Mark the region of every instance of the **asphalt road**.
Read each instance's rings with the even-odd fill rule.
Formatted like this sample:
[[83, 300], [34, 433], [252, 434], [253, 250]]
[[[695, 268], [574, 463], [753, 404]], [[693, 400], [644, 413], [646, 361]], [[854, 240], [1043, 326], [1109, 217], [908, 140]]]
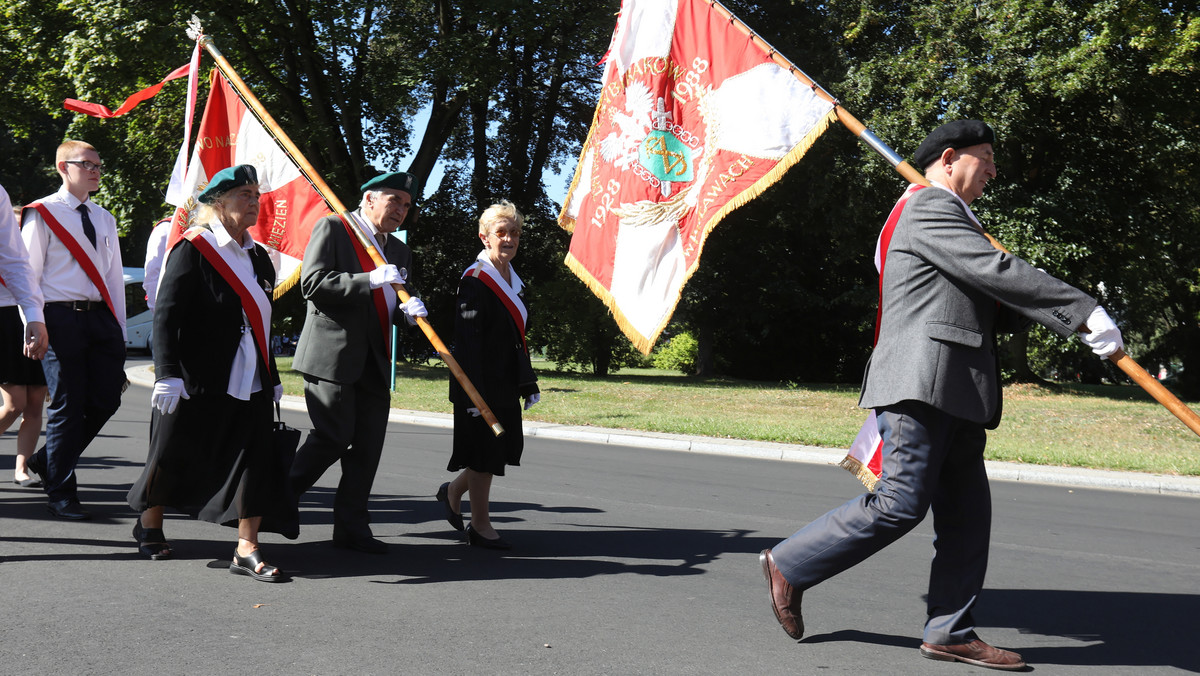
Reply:
[[[450, 447], [449, 429], [402, 424], [391, 425], [373, 499], [376, 535], [392, 545], [383, 557], [343, 552], [329, 546], [335, 467], [305, 499], [300, 540], [263, 535], [265, 557], [291, 574], [291, 582], [271, 585], [228, 574], [234, 530], [169, 515], [165, 527], [177, 557], [157, 563], [139, 558], [130, 534], [134, 518], [123, 497], [140, 470], [147, 446], [149, 389], [136, 385], [78, 466], [82, 500], [98, 517], [84, 524], [53, 520], [40, 492], [0, 483], [0, 575], [4, 613], [0, 629], [0, 674], [967, 674], [986, 670], [922, 659], [918, 654], [932, 533], [927, 524], [854, 570], [806, 593], [805, 614], [809, 635], [798, 643], [787, 638], [771, 614], [756, 554], [861, 489], [846, 471], [827, 466], [528, 438], [523, 466], [496, 480], [493, 491], [493, 520], [515, 549], [500, 553], [470, 548], [443, 521], [432, 493], [452, 476], [444, 470]], [[1200, 672], [1200, 651], [1193, 642], [1200, 623], [1200, 544], [1198, 499], [993, 481], [995, 513], [990, 574], [977, 611], [983, 639], [1021, 652], [1037, 672], [1053, 674], [1163, 674]], [[0, 471], [11, 470], [12, 433], [5, 436]], [[307, 416], [289, 411], [284, 418], [307, 432]]]

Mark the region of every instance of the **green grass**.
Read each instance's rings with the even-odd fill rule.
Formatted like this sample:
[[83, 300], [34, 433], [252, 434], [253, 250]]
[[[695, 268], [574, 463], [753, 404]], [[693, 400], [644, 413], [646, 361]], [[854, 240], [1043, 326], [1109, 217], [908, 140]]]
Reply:
[[[793, 387], [723, 378], [695, 379], [659, 370], [625, 369], [605, 379], [554, 371], [549, 363], [536, 362], [543, 402], [526, 414], [527, 419], [555, 423], [847, 448], [864, 420], [865, 412], [857, 408], [858, 387], [843, 385], [809, 385]], [[1086, 467], [1180, 475], [1200, 475], [1200, 439], [1136, 386], [1066, 386], [1050, 388], [1022, 385], [1006, 388], [1004, 419], [999, 429], [989, 433], [987, 458], [1048, 465]], [[393, 408], [449, 413], [447, 368], [437, 363], [427, 366], [398, 366], [398, 391], [391, 396]], [[287, 393], [302, 395], [302, 379], [290, 369], [291, 359], [278, 360]]]

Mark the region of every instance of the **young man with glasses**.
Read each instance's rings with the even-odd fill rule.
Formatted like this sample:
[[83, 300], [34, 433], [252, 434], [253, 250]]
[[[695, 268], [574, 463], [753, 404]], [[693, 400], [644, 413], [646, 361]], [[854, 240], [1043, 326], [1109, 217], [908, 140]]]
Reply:
[[75, 468], [80, 455], [119, 406], [124, 377], [125, 341], [125, 300], [121, 258], [115, 219], [109, 212], [88, 199], [98, 188], [103, 166], [96, 148], [81, 141], [67, 141], [58, 147], [55, 166], [63, 181], [60, 190], [24, 208], [22, 237], [29, 252], [32, 279], [41, 286], [45, 304], [45, 321], [51, 342], [42, 364], [50, 392], [45, 445], [29, 460], [29, 468], [42, 477], [51, 515], [64, 519], [81, 520], [91, 518], [78, 499]]

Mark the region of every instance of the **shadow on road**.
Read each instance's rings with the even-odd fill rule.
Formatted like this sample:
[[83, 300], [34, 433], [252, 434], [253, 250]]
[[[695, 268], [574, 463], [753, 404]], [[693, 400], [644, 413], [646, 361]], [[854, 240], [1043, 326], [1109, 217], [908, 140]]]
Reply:
[[1200, 605], [1200, 595], [1098, 591], [986, 589], [986, 609], [975, 614], [982, 625], [1015, 627], [1024, 634], [1062, 636], [1078, 641], [1082, 645], [1026, 648], [1020, 651], [1030, 664], [1051, 664], [1093, 666], [1168, 666], [1192, 672], [1200, 672], [1200, 652], [1195, 643], [1196, 612]]
[[[1032, 666], [1053, 665], [1096, 667], [1171, 667], [1190, 672], [1200, 672], [1200, 651], [1193, 642], [1196, 609], [1200, 607], [1200, 596], [1192, 594], [1163, 594], [1103, 591], [985, 589], [986, 600], [976, 612], [983, 640], [988, 640], [986, 627], [1011, 627], [1026, 635], [1059, 636], [1073, 640], [1078, 644], [1040, 647], [1002, 646], [1018, 651]], [[882, 634], [856, 630], [845, 630], [805, 637], [803, 643], [853, 642], [893, 647], [919, 647], [919, 638]]]

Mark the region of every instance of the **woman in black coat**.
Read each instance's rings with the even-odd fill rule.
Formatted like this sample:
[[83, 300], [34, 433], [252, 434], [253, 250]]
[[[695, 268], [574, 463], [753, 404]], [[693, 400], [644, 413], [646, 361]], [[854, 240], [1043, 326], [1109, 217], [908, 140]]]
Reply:
[[484, 248], [461, 278], [457, 296], [453, 355], [507, 432], [497, 438], [454, 378], [450, 382], [450, 399], [454, 405], [453, 451], [447, 470], [461, 472], [453, 481], [443, 484], [436, 493], [450, 525], [464, 531], [461, 504], [463, 494], [469, 494], [471, 521], [465, 529], [469, 545], [503, 550], [511, 547], [495, 530], [490, 520], [489, 501], [492, 476], [503, 476], [507, 465], [519, 466], [523, 447], [521, 424], [522, 397], [526, 411], [541, 399], [524, 337], [528, 314], [523, 295], [524, 285], [510, 264], [517, 251], [524, 218], [506, 199], [484, 211], [479, 220], [479, 235]]
[[256, 222], [259, 209], [259, 190], [254, 166], [241, 165], [218, 172], [198, 199], [204, 204], [199, 220], [208, 224], [208, 229], [193, 228], [170, 251], [157, 295], [153, 335], [156, 381], [152, 397], [151, 440], [146, 468], [127, 496], [130, 506], [142, 512], [133, 530], [141, 553], [153, 559], [170, 558], [171, 549], [162, 532], [164, 507], [172, 507], [198, 519], [238, 527], [238, 541], [229, 571], [263, 581], [279, 581], [279, 569], [263, 562], [257, 543], [263, 516], [286, 515], [287, 471], [271, 450], [272, 404], [280, 399], [282, 389], [270, 344], [270, 299], [276, 275], [265, 250], [246, 231]]

